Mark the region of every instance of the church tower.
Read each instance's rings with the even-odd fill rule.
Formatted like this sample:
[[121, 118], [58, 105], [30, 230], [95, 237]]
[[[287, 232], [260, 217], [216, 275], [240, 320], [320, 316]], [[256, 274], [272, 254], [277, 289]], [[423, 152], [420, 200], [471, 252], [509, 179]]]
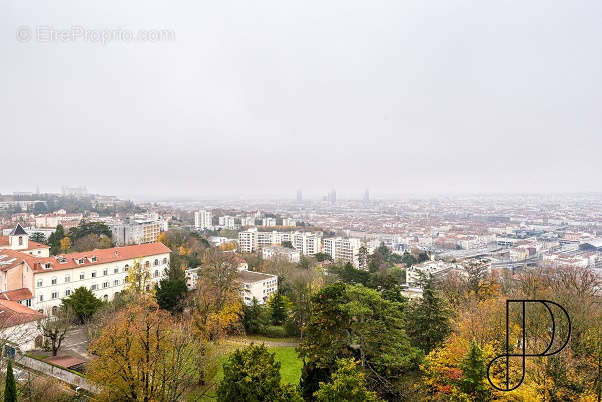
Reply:
[[10, 249], [15, 250], [22, 250], [28, 248], [28, 243], [29, 237], [27, 233], [20, 224], [16, 224], [18, 225], [10, 232], [9, 237], [9, 245]]

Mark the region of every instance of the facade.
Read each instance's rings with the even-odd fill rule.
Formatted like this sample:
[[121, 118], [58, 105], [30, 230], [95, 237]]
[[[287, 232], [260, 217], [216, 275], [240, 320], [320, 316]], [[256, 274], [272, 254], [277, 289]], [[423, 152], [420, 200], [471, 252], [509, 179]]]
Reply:
[[127, 223], [123, 223], [110, 225], [112, 233], [112, 238], [115, 243], [120, 246], [156, 242], [160, 233], [165, 230], [165, 225], [164, 221], [156, 220], [134, 220]]
[[[238, 270], [239, 274], [241, 289], [241, 298], [245, 304], [250, 305], [255, 297], [260, 304], [264, 304], [272, 294], [276, 292], [278, 288], [278, 279], [277, 275], [248, 271], [248, 267], [246, 263], [240, 265]], [[187, 286], [189, 290], [196, 289], [198, 274], [201, 268], [190, 268], [185, 271]]]
[[244, 270], [239, 272], [242, 286], [241, 296], [244, 303], [248, 305], [252, 303], [254, 297], [260, 304], [264, 304], [273, 293], [277, 292], [278, 286], [278, 277], [275, 275], [249, 271]]
[[23, 353], [35, 349], [35, 339], [40, 333], [37, 327], [37, 321], [43, 318], [43, 314], [29, 308], [15, 301], [0, 299], [0, 335], [5, 342], [6, 351], [10, 356], [17, 350]]
[[[4, 249], [17, 250], [32, 255], [43, 257], [49, 257], [49, 247], [47, 245], [29, 240], [29, 235], [19, 223], [10, 233], [8, 236], [0, 236], [0, 252]], [[2, 264], [0, 260], [0, 266]]]
[[262, 248], [262, 256], [264, 260], [268, 260], [275, 257], [281, 257], [285, 259], [290, 262], [297, 263], [300, 261], [300, 252], [296, 250], [287, 247], [277, 246], [267, 246]]
[[28, 253], [26, 249], [12, 248], [0, 250], [0, 299], [15, 301], [40, 312], [51, 311], [60, 305], [63, 298], [70, 296], [75, 289], [82, 286], [91, 290], [99, 299], [110, 300], [124, 289], [128, 270], [139, 262], [150, 274], [153, 282], [159, 281], [169, 263], [170, 250], [163, 243], [155, 243], [144, 244], [95, 250], [52, 256], [39, 256]]
[[201, 230], [210, 229], [213, 227], [212, 222], [213, 217], [211, 211], [206, 210], [194, 211], [194, 224], [195, 228]]
[[358, 256], [361, 245], [360, 239], [354, 238], [345, 239], [340, 237], [328, 238], [323, 240], [324, 244], [323, 252], [331, 256], [334, 261], [339, 261], [352, 263], [356, 267], [360, 266]]
[[267, 246], [281, 245], [285, 241], [289, 241], [298, 252], [302, 255], [314, 255], [321, 251], [321, 234], [308, 232], [280, 232], [276, 231], [266, 232], [259, 232], [257, 228], [253, 227], [239, 233], [239, 251], [249, 253]]
[[276, 218], [267, 217], [262, 219], [262, 226], [266, 226], [270, 227], [272, 226], [276, 226]]
[[282, 226], [296, 226], [296, 220], [291, 218], [283, 218], [282, 222]]

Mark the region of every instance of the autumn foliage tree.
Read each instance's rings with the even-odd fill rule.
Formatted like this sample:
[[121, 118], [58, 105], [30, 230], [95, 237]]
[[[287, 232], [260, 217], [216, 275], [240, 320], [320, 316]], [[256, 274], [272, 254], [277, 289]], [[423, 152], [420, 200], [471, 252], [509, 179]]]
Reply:
[[211, 373], [206, 368], [210, 367], [211, 355], [208, 345], [195, 336], [186, 323], [175, 319], [166, 311], [160, 309], [151, 297], [143, 296], [120, 311], [103, 328], [99, 336], [90, 343], [89, 352], [97, 357], [90, 362], [87, 378], [103, 389], [97, 399], [109, 401], [119, 400], [128, 401], [177, 401], [192, 387], [207, 381]]
[[193, 321], [200, 334], [204, 339], [213, 340], [219, 339], [235, 326], [242, 314], [242, 304], [240, 295], [241, 285], [238, 270], [238, 262], [234, 253], [226, 253], [212, 249], [206, 249], [197, 282], [197, 290], [194, 302]]

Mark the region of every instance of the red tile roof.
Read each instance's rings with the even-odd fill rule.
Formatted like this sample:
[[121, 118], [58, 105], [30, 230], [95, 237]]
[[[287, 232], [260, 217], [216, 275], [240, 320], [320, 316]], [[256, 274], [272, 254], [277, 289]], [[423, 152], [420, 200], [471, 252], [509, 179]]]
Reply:
[[[28, 246], [27, 248], [22, 250], [27, 250], [43, 248], [50, 248], [48, 245], [30, 240], [28, 240]], [[0, 236], [0, 248], [7, 246], [9, 246], [9, 236]]]
[[[162, 243], [158, 242], [144, 244], [110, 248], [104, 249], [96, 249], [89, 251], [64, 254], [54, 257], [38, 257], [29, 255], [24, 253], [20, 253], [31, 268], [36, 272], [46, 272], [52, 270], [60, 270], [108, 263], [162, 254], [172, 252], [169, 248]], [[43, 269], [42, 264], [51, 263], [51, 269]], [[84, 263], [77, 263], [76, 260], [84, 258]], [[89, 258], [96, 257], [96, 261], [92, 262]], [[64, 263], [59, 262], [60, 257], [64, 259]]]
[[87, 362], [79, 358], [74, 357], [70, 356], [52, 356], [45, 359], [45, 361], [62, 367], [67, 368], [73, 367], [82, 364]]
[[0, 326], [7, 327], [34, 321], [43, 318], [44, 315], [15, 301], [9, 300], [0, 300]]
[[22, 289], [13, 290], [0, 293], [0, 300], [6, 300], [19, 301], [24, 300], [31, 299], [33, 296], [31, 292], [28, 288], [20, 288]]

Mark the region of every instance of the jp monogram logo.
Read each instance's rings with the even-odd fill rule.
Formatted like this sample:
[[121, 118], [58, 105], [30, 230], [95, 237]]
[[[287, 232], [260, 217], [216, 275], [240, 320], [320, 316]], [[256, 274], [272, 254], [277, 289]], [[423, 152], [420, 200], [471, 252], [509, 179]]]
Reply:
[[[551, 356], [558, 353], [564, 349], [569, 341], [571, 333], [571, 321], [566, 309], [557, 303], [547, 300], [506, 300], [506, 331], [505, 336], [506, 344], [505, 354], [497, 356], [488, 363], [487, 370], [487, 378], [492, 387], [500, 391], [511, 391], [518, 388], [524, 380], [525, 376], [525, 362], [527, 357], [536, 357]], [[551, 338], [549, 344], [543, 352], [539, 353], [526, 353], [526, 320], [525, 307], [527, 303], [541, 303], [547, 310], [551, 319]], [[510, 346], [509, 348], [510, 338], [509, 318], [510, 312], [510, 303], [519, 303], [522, 308], [522, 324], [521, 329], [522, 333], [521, 354], [510, 353]], [[555, 317], [550, 306], [552, 305], [557, 307], [565, 314], [568, 325], [568, 329], [566, 337], [563, 344], [555, 350], [551, 351], [555, 338], [557, 329]], [[495, 385], [492, 380], [490, 374], [491, 365], [498, 360], [505, 358], [505, 380], [501, 387]], [[510, 357], [521, 357], [522, 369], [520, 380], [515, 384], [511, 386], [510, 379]]]

